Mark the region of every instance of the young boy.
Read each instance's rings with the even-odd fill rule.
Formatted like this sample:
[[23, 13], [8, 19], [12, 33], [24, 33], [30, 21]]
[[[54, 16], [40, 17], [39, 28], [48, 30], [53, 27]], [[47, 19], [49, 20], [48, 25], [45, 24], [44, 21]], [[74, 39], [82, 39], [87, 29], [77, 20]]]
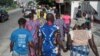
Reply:
[[28, 56], [29, 54], [29, 46], [33, 48], [34, 47], [32, 43], [32, 36], [30, 32], [26, 29], [25, 28], [26, 20], [23, 18], [21, 18], [18, 20], [19, 28], [12, 32], [10, 40], [11, 40], [10, 47], [10, 52], [12, 52], [12, 56]]

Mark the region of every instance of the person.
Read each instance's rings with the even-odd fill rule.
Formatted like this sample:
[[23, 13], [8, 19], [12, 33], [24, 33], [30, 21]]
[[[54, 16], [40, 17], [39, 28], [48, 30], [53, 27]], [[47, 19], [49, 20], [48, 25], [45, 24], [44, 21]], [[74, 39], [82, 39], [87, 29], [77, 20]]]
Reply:
[[[64, 46], [65, 37], [64, 39], [65, 36], [64, 31], [65, 28], [67, 28], [65, 23], [64, 22], [61, 18], [60, 14], [56, 14], [56, 21], [55, 19], [54, 24], [58, 26], [60, 31], [60, 35], [61, 35], [60, 39], [62, 42]], [[61, 50], [61, 46], [59, 50], [59, 55], [61, 55], [60, 52]], [[65, 46], [64, 48], [66, 48]]]
[[85, 22], [87, 22], [86, 19], [86, 13], [84, 11], [81, 15], [81, 18], [78, 18], [76, 21], [78, 22], [75, 24], [80, 25]]
[[31, 33], [34, 41], [33, 42], [34, 46], [35, 44], [34, 49], [35, 47], [34, 51], [30, 46], [30, 56], [36, 56], [38, 52], [37, 50], [38, 48], [37, 49], [38, 45], [38, 39], [37, 34], [40, 24], [38, 19], [36, 19], [37, 17], [32, 13], [31, 12], [30, 17], [26, 24], [26, 29], [28, 29]]
[[56, 14], [56, 21], [55, 19], [54, 24], [58, 26], [60, 30], [61, 38], [61, 40], [64, 40], [64, 29], [67, 28], [65, 22], [64, 24], [63, 18], [62, 20], [60, 14]]
[[70, 35], [69, 40], [71, 40], [67, 43], [69, 43], [68, 46], [70, 46], [71, 54], [69, 55], [74, 56], [88, 56], [89, 54], [89, 46], [90, 46], [95, 55], [95, 56], [99, 56], [96, 45], [95, 44], [93, 35], [91, 31], [87, 31], [86, 28], [86, 24], [85, 23], [81, 23], [81, 25], [75, 25], [75, 29], [72, 31], [70, 31]]
[[71, 18], [70, 15], [66, 14], [69, 12], [65, 11], [63, 16], [62, 17], [62, 18], [64, 21], [67, 27], [66, 31], [68, 34], [70, 26], [71, 22]]
[[46, 23], [42, 26], [40, 27], [39, 32], [39, 37], [40, 41], [39, 44], [40, 42], [39, 46], [40, 44], [40, 49], [42, 53], [43, 56], [57, 56], [58, 52], [58, 50], [57, 46], [61, 44], [59, 39], [60, 35], [59, 30], [59, 26], [58, 28], [55, 24], [54, 26], [54, 17], [52, 13], [48, 13], [46, 17], [47, 23]]
[[10, 38], [11, 42], [10, 43], [10, 52], [12, 52], [12, 56], [28, 56], [29, 54], [29, 47], [35, 48], [34, 47], [34, 45], [32, 43], [32, 36], [30, 32], [31, 31], [29, 31], [26, 29], [25, 28], [26, 20], [23, 18], [21, 18], [18, 20], [19, 28], [13, 31]]
[[86, 22], [85, 22], [87, 26], [86, 26], [89, 31], [91, 29], [92, 17], [92, 16], [88, 14], [86, 14]]
[[81, 6], [79, 4], [78, 9], [78, 10], [76, 14], [76, 20], [79, 18], [81, 18], [82, 11], [81, 10]]
[[37, 17], [40, 18], [40, 11], [42, 11], [41, 6], [42, 5], [39, 5], [36, 11]]
[[40, 19], [39, 19], [41, 26], [45, 24], [46, 22], [45, 18], [44, 17], [44, 11], [41, 11], [40, 14]]

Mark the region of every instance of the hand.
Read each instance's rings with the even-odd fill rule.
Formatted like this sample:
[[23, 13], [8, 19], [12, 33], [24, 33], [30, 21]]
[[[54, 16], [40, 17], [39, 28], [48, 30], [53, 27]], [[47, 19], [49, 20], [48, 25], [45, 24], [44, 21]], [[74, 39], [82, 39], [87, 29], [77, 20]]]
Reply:
[[67, 48], [63, 48], [63, 52], [67, 52], [69, 50]]

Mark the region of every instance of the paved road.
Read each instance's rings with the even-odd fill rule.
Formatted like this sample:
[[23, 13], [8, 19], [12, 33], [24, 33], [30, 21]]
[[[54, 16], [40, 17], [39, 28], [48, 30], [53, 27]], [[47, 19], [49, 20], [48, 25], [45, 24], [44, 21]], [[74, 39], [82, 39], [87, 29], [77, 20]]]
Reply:
[[22, 17], [22, 15], [21, 10], [19, 10], [13, 13], [10, 13], [10, 16], [8, 21], [3, 23], [0, 23], [0, 32], [1, 30], [0, 35], [0, 40], [1, 42], [0, 43], [2, 43], [2, 39], [7, 38], [10, 36], [6, 37], [4, 37], [8, 34], [9, 35], [12, 30], [12, 29], [16, 28], [17, 24], [18, 18]]
[[[22, 17], [22, 15], [21, 10], [19, 10], [13, 13], [10, 13], [10, 18], [7, 22], [1, 23], [0, 24], [0, 56], [11, 56], [9, 50], [9, 41], [10, 43], [9, 39], [11, 32], [16, 28], [17, 28], [18, 25], [17, 24], [18, 18]], [[98, 46], [99, 52], [100, 54], [100, 47], [99, 49], [100, 45], [100, 40], [99, 42], [100, 38], [99, 35], [100, 37], [100, 27], [99, 29], [100, 24], [94, 24], [94, 28], [95, 32], [94, 30], [95, 35], [94, 33], [95, 37], [95, 41]], [[69, 56], [69, 53], [71, 52], [63, 53], [62, 51], [62, 56]], [[90, 51], [90, 56], [94, 56], [95, 55], [91, 52]]]

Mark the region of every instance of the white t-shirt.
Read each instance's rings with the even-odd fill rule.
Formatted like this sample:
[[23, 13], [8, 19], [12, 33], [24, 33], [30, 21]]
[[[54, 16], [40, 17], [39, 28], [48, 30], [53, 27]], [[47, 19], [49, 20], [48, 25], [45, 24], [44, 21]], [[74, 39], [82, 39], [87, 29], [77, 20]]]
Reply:
[[88, 44], [88, 40], [92, 38], [92, 31], [90, 30], [72, 30], [74, 31], [70, 31], [71, 38], [73, 41], [73, 45], [87, 45]]

